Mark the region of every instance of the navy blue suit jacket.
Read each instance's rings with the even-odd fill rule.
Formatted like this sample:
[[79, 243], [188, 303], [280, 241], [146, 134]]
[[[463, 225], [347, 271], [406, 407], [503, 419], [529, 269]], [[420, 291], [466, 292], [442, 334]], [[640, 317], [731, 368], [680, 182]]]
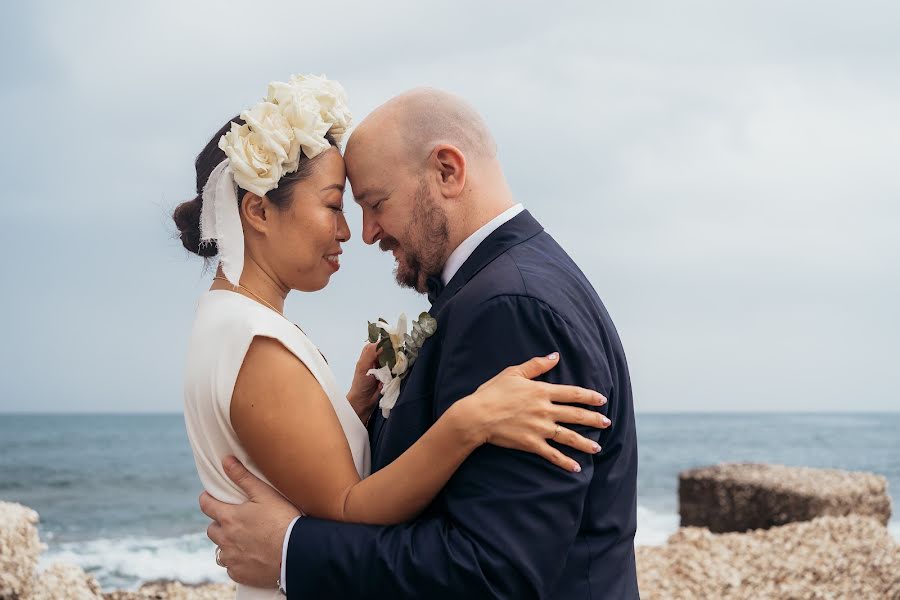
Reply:
[[387, 420], [377, 411], [370, 424], [374, 470], [384, 467], [410, 447], [453, 404], [506, 367], [559, 350], [561, 362], [541, 379], [556, 383], [574, 384], [599, 391], [609, 399], [601, 409], [614, 423], [606, 430], [572, 427], [600, 443], [603, 451], [592, 456], [557, 446], [582, 464], [581, 473], [569, 473], [533, 454], [486, 445], [473, 452], [428, 509], [416, 521], [394, 526], [375, 526], [302, 518], [296, 523], [289, 541], [286, 570], [288, 597], [295, 600], [370, 598], [473, 598], [638, 599], [633, 542], [636, 525], [637, 450], [631, 389], [625, 357], [616, 330], [598, 296], [577, 265], [526, 210], [486, 237], [443, 290], [429, 311], [438, 321], [437, 333], [426, 341]]

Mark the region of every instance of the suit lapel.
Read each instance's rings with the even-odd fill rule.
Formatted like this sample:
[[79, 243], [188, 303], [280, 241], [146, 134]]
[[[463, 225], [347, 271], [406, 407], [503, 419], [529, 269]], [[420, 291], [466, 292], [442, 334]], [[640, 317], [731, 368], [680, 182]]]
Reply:
[[502, 225], [488, 236], [474, 251], [463, 264], [434, 302], [429, 312], [435, 318], [450, 299], [475, 275], [499, 256], [513, 247], [533, 237], [544, 229], [528, 211], [524, 210], [515, 217]]
[[[543, 227], [525, 210], [490, 234], [475, 250], [463, 264], [434, 302], [429, 312], [433, 317], [437, 318], [441, 310], [452, 297], [481, 270], [506, 251], [543, 231]], [[369, 424], [370, 442], [374, 457], [383, 436], [386, 420], [381, 414], [381, 410], [376, 406]], [[403, 396], [409, 376], [401, 384], [400, 396], [397, 401], [399, 403]]]

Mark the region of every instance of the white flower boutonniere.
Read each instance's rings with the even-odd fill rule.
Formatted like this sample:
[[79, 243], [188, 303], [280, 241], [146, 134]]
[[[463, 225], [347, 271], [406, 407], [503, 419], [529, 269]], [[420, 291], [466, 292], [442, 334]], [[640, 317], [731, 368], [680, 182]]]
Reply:
[[368, 322], [368, 342], [377, 343], [380, 350], [379, 359], [380, 368], [367, 371], [367, 375], [373, 375], [382, 385], [382, 397], [379, 403], [384, 418], [388, 418], [391, 410], [394, 406], [399, 395], [401, 382], [414, 363], [425, 340], [435, 333], [438, 323], [428, 312], [423, 312], [413, 324], [411, 333], [407, 333], [407, 319], [405, 314], [401, 314], [396, 327], [392, 327], [382, 318], [374, 323]]

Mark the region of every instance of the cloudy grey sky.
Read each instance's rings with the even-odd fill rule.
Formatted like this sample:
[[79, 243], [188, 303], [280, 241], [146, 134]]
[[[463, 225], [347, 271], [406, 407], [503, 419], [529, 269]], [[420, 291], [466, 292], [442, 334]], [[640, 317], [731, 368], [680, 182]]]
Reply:
[[[0, 102], [6, 134], [0, 166], [3, 184], [0, 411], [180, 411], [183, 361], [196, 298], [209, 285], [200, 260], [181, 249], [168, 214], [177, 203], [194, 195], [193, 158], [220, 125], [264, 94], [267, 82], [297, 73], [324, 73], [346, 85], [357, 118], [400, 91], [423, 83], [457, 92], [478, 107], [494, 131], [514, 193], [580, 264], [608, 306], [626, 346], [639, 411], [900, 411], [900, 262], [900, 184], [896, 175], [900, 148], [900, 6], [896, 2], [662, 1], [652, 2], [204, 2], [36, 2], [8, 4], [0, 29]], [[423, 311], [425, 300], [392, 284], [392, 258], [360, 242], [360, 212], [347, 194], [347, 213], [355, 237], [346, 245], [342, 270], [323, 293], [290, 295], [286, 313], [310, 333], [346, 383], [365, 333], [366, 319]]]

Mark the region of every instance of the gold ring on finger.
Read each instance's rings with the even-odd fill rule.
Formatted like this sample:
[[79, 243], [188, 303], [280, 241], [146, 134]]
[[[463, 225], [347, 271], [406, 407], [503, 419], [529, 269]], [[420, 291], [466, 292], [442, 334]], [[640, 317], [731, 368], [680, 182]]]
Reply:
[[550, 437], [551, 441], [555, 441], [556, 438], [562, 428], [560, 424], [557, 424], [553, 434], [551, 438]]
[[226, 565], [222, 562], [221, 557], [221, 547], [217, 546], [215, 552], [215, 561], [217, 565], [223, 568], [226, 568]]

